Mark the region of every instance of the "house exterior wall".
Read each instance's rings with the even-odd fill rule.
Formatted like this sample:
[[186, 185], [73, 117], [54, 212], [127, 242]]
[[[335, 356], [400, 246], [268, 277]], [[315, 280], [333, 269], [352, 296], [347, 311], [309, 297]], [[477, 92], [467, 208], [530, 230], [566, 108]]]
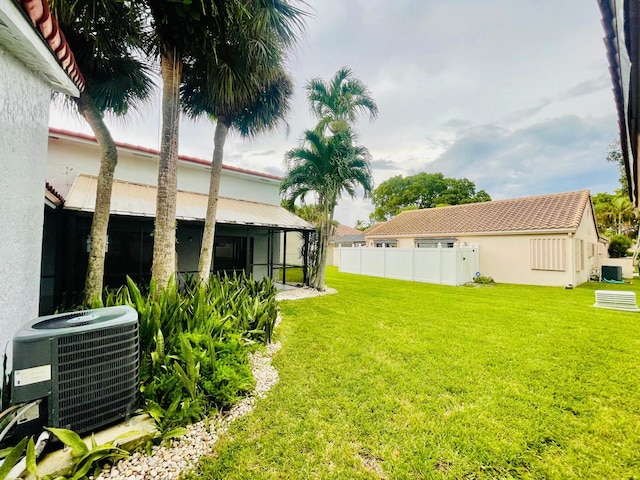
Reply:
[[[95, 143], [85, 140], [71, 140], [54, 134], [54, 138], [50, 137], [46, 177], [47, 181], [63, 196], [67, 194], [77, 175], [82, 173], [97, 176], [99, 171], [99, 150]], [[220, 185], [220, 196], [276, 205], [280, 205], [279, 181], [277, 180], [223, 169]], [[119, 149], [118, 164], [114, 174], [116, 179], [150, 185], [157, 185], [158, 167], [157, 156], [149, 153], [136, 152], [126, 149]], [[210, 167], [180, 160], [178, 168], [178, 190], [202, 193], [209, 193]]]
[[0, 239], [0, 346], [3, 350], [21, 324], [38, 315], [41, 251], [43, 220], [43, 197], [45, 181], [45, 169], [47, 146], [46, 133], [48, 128], [49, 108], [51, 90], [43, 81], [0, 47], [0, 157], [2, 161], [0, 169], [0, 217], [5, 227]]
[[[579, 226], [574, 234], [564, 233], [532, 234], [509, 233], [494, 235], [470, 235], [466, 236], [450, 235], [456, 238], [459, 244], [465, 243], [479, 246], [479, 271], [481, 275], [492, 277], [496, 282], [521, 284], [555, 286], [578, 285], [587, 281], [592, 271], [598, 272], [601, 265], [607, 261], [606, 249], [602, 248], [593, 219], [591, 208], [587, 206]], [[564, 269], [560, 270], [532, 269], [532, 241], [547, 240], [563, 240]], [[394, 237], [398, 248], [414, 247], [416, 239], [426, 237], [423, 235]], [[367, 237], [367, 247], [374, 247], [376, 236]]]
[[589, 281], [590, 275], [599, 271], [602, 264], [608, 257], [608, 253], [602, 251], [598, 248], [599, 238], [594, 219], [592, 210], [588, 205], [584, 213], [580, 224], [574, 236], [574, 253], [575, 263], [574, 268], [575, 276], [572, 284], [577, 285]]
[[[478, 244], [480, 248], [480, 275], [492, 277], [496, 282], [534, 285], [565, 286], [573, 281], [573, 276], [571, 272], [572, 258], [571, 238], [565, 235], [520, 235], [498, 236], [484, 236], [468, 237], [459, 240]], [[539, 239], [564, 239], [564, 247], [565, 267], [564, 271], [545, 270], [531, 269], [531, 241]]]

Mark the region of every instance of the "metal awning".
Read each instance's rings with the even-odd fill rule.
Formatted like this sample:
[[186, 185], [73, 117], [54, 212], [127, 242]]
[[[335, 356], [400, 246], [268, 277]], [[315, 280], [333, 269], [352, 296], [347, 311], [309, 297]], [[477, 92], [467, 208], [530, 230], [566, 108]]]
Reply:
[[[272, 227], [291, 230], [315, 230], [314, 226], [280, 206], [223, 197], [219, 197], [216, 218], [216, 223]], [[114, 179], [111, 202], [111, 215], [117, 215], [139, 217], [155, 217], [157, 186], [138, 184]], [[80, 174], [75, 180], [66, 198], [64, 208], [70, 210], [93, 212], [95, 207], [97, 182], [97, 177]], [[177, 197], [176, 220], [204, 221], [206, 216], [208, 195], [178, 190]]]

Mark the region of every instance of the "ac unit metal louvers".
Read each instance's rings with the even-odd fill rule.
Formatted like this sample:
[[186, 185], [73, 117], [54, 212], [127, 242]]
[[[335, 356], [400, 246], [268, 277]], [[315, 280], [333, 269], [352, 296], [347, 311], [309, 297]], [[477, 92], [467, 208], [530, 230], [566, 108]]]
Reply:
[[[130, 380], [138, 376], [139, 355], [138, 348], [138, 323], [128, 326], [103, 329], [87, 333], [58, 337], [58, 400], [59, 411], [53, 413], [53, 420], [56, 424], [79, 432], [83, 432], [109, 423], [121, 412], [125, 412], [137, 402], [138, 384]], [[52, 395], [55, 404], [55, 390]]]

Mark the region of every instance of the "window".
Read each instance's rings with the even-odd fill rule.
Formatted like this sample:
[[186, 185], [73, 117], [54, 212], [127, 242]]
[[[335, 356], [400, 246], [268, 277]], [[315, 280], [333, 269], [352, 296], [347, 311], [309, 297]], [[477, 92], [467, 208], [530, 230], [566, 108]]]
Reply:
[[540, 238], [530, 240], [530, 268], [534, 270], [566, 271], [566, 263], [565, 238]]
[[382, 248], [382, 247], [391, 248], [396, 248], [397, 246], [397, 240], [375, 240], [375, 247]]
[[457, 242], [457, 238], [431, 238], [427, 239], [415, 239], [415, 248], [437, 248], [440, 243], [442, 248], [453, 248], [454, 244]]

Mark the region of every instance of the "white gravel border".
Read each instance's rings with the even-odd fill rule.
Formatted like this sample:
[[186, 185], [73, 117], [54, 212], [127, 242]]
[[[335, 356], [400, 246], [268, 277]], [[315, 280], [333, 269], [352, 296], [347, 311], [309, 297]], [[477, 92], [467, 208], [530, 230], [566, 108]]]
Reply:
[[338, 291], [332, 288], [326, 287], [324, 291], [321, 291], [308, 287], [299, 288], [279, 291], [276, 295], [276, 300], [295, 300], [299, 299], [316, 297], [325, 295], [330, 294], [334, 294]]
[[[178, 478], [180, 474], [192, 468], [201, 456], [208, 454], [219, 437], [225, 433], [233, 421], [250, 413], [255, 406], [257, 399], [265, 397], [269, 391], [279, 380], [278, 371], [271, 365], [271, 359], [282, 346], [278, 342], [267, 345], [265, 350], [249, 354], [249, 359], [252, 373], [256, 382], [255, 390], [250, 396], [246, 397], [228, 411], [187, 427], [188, 433], [178, 439], [173, 439], [168, 447], [164, 445], [152, 447], [151, 455], [137, 452], [113, 466], [105, 464], [102, 471], [94, 480], [122, 479], [127, 480], [166, 480]], [[307, 287], [281, 291], [276, 294], [276, 300], [294, 300], [336, 293], [335, 289], [327, 288], [322, 292]], [[279, 313], [276, 325], [282, 320]]]

